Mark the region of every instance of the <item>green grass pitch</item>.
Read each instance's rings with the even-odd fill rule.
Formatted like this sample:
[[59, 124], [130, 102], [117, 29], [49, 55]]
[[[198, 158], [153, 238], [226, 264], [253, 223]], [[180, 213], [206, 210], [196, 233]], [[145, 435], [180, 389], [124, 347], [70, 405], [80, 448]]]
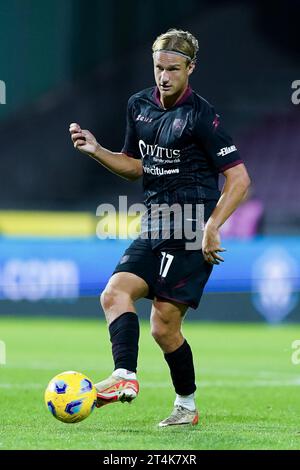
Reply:
[[184, 323], [184, 333], [193, 349], [197, 380], [197, 402], [200, 413], [200, 424], [194, 427], [157, 428], [157, 423], [172, 411], [174, 396], [167, 367], [162, 354], [150, 334], [148, 322], [142, 323], [140, 344], [139, 377], [141, 389], [139, 396], [132, 404], [115, 403], [94, 411], [89, 418], [79, 424], [64, 424], [54, 419], [44, 405], [43, 394], [48, 381], [57, 373], [68, 370], [82, 371], [96, 381], [105, 378], [111, 373], [112, 361], [106, 325], [103, 321], [89, 320], [0, 318], [0, 339], [6, 343], [7, 364], [0, 367], [0, 449], [113, 449], [177, 450], [224, 449], [300, 449], [300, 365], [294, 365], [291, 360], [293, 351], [291, 344], [296, 339], [300, 339], [300, 329], [296, 325], [273, 327], [265, 325]]

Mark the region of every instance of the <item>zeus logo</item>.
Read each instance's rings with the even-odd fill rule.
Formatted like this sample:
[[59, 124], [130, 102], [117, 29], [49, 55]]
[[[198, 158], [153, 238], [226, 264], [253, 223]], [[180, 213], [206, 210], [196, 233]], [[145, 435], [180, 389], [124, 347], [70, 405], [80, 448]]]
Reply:
[[4, 81], [0, 80], [0, 104], [6, 104], [6, 86]]
[[158, 146], [158, 144], [146, 144], [143, 140], [139, 140], [139, 147], [142, 158], [143, 158], [147, 155], [152, 156], [150, 157], [166, 158], [170, 159], [178, 157], [180, 157], [180, 150], [174, 149], [170, 149]]
[[237, 150], [236, 146], [234, 145], [233, 145], [229, 147], [225, 147], [221, 149], [220, 150], [217, 154], [217, 156], [226, 156], [228, 154], [233, 152]]

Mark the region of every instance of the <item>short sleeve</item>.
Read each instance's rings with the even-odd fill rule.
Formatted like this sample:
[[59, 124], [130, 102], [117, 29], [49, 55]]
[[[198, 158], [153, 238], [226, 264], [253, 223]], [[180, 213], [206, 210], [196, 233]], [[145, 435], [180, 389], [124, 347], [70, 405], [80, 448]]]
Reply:
[[139, 159], [140, 155], [138, 143], [138, 138], [137, 136], [133, 113], [134, 99], [135, 98], [131, 97], [128, 102], [127, 109], [126, 128], [126, 132], [124, 145], [122, 149], [122, 153], [134, 158]]
[[214, 108], [207, 103], [207, 105], [203, 111], [196, 113], [194, 130], [196, 139], [198, 143], [204, 150], [218, 172], [222, 172], [243, 162], [232, 139], [222, 127], [220, 120], [220, 116], [215, 112]]

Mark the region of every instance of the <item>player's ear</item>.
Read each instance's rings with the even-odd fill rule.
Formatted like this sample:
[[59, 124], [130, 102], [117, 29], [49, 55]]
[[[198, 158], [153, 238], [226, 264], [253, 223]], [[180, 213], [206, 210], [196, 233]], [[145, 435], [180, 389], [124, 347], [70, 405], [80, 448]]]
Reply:
[[193, 61], [189, 63], [188, 66], [188, 75], [191, 75], [194, 70], [196, 63], [195, 65], [195, 61]]

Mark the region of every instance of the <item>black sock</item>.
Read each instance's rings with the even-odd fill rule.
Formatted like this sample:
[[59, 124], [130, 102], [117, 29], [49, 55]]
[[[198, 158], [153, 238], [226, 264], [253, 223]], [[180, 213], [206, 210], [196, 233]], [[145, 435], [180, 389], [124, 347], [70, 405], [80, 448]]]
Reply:
[[139, 329], [139, 323], [137, 314], [130, 312], [125, 312], [111, 323], [109, 326], [110, 338], [112, 345], [112, 350], [115, 367], [114, 369], [123, 368], [136, 373], [138, 353]]
[[165, 359], [169, 366], [171, 374], [172, 380], [176, 393], [180, 395], [189, 395], [195, 392], [196, 388], [195, 381], [195, 374], [194, 369], [192, 352], [190, 347], [186, 340], [185, 340], [183, 344], [176, 350], [170, 353], [165, 353], [164, 355]]

